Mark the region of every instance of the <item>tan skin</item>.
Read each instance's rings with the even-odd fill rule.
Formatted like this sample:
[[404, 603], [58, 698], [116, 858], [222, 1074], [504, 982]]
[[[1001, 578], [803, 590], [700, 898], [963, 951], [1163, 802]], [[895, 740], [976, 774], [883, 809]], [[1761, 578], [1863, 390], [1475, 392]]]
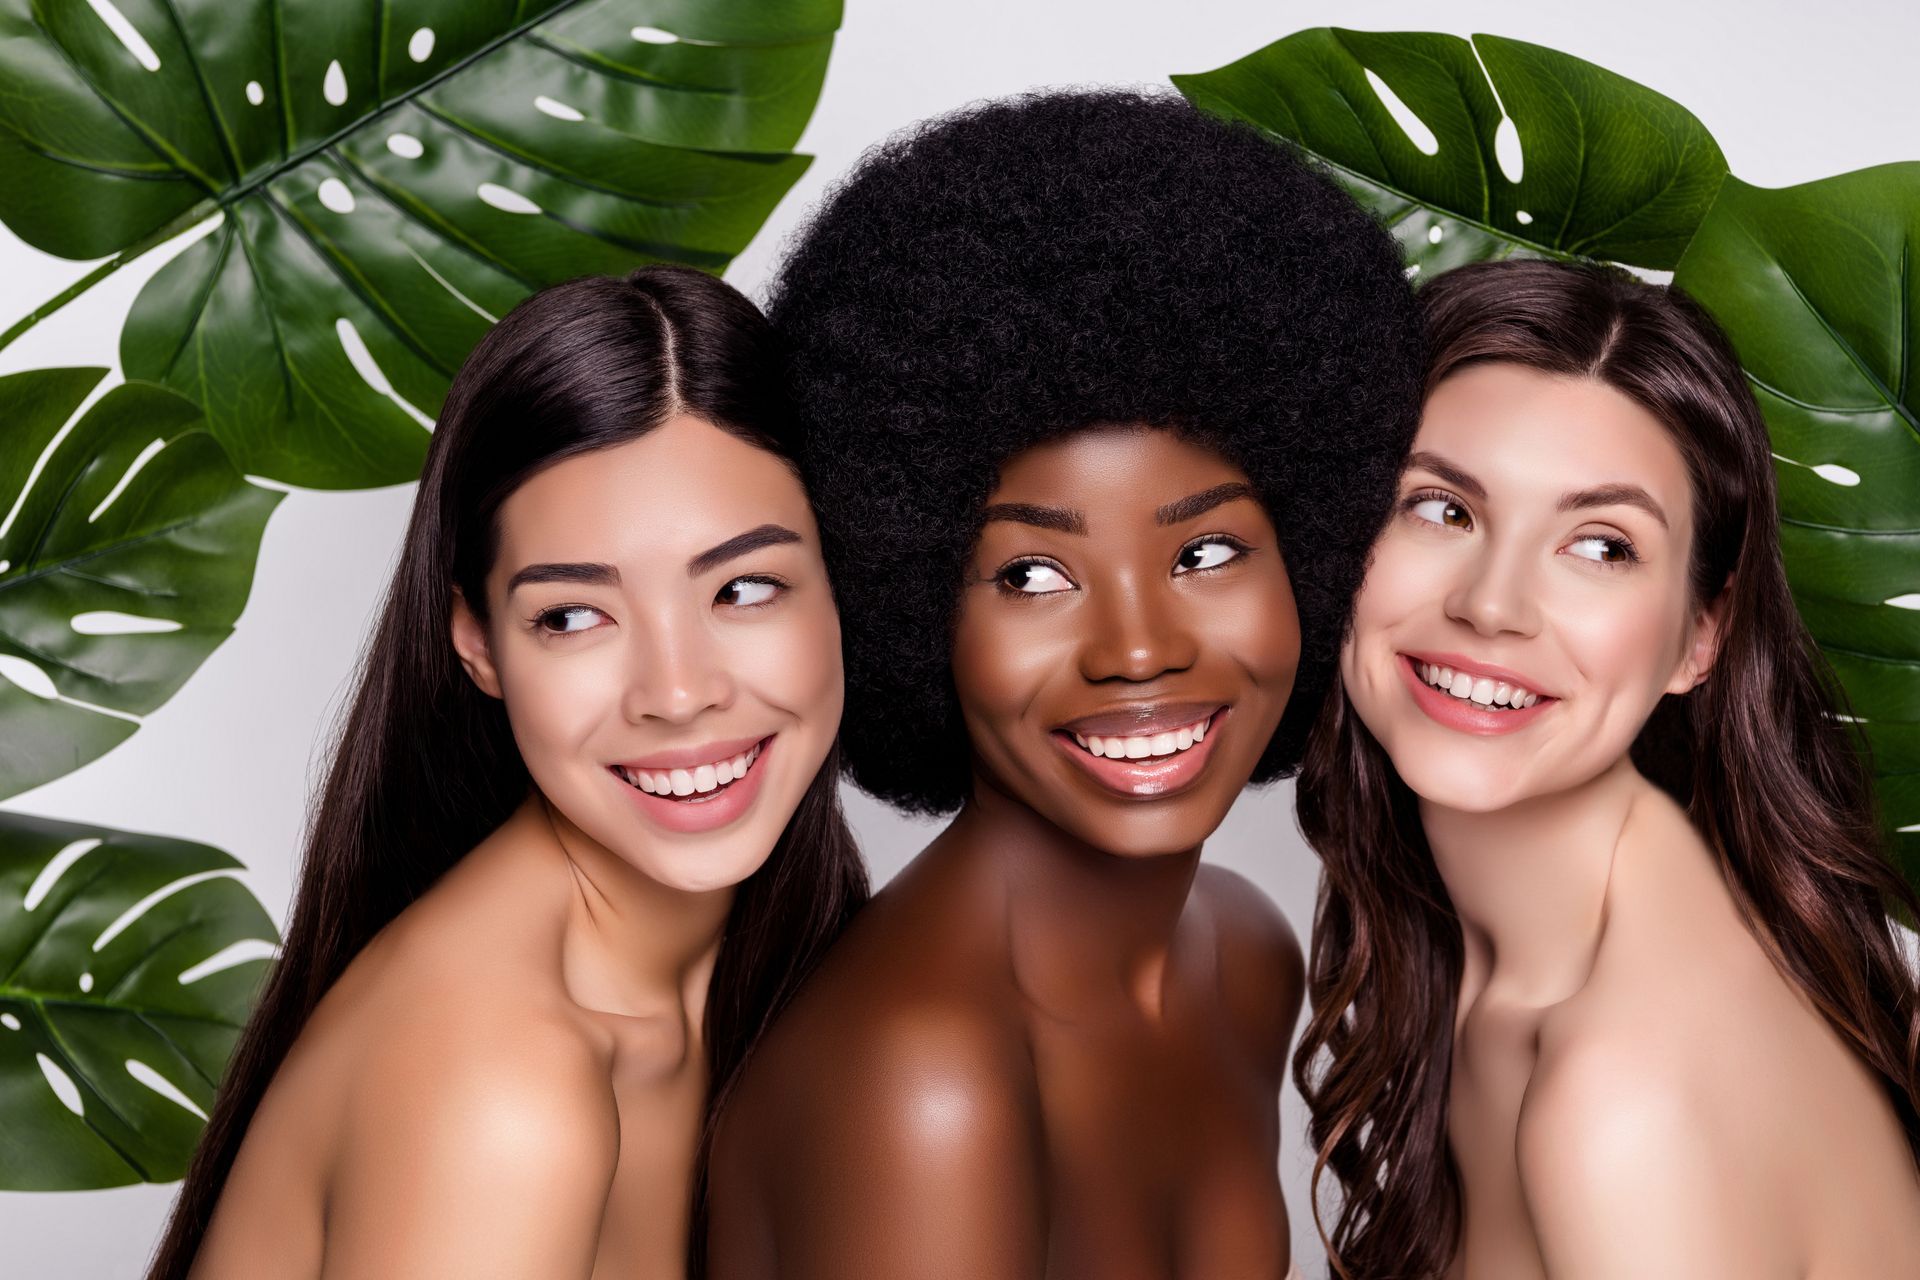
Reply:
[[[958, 610], [952, 668], [973, 757], [973, 794], [953, 823], [873, 900], [761, 1047], [724, 1117], [714, 1163], [711, 1273], [722, 1280], [932, 1279], [1281, 1277], [1289, 1270], [1287, 1221], [1276, 1172], [1277, 1098], [1302, 989], [1300, 950], [1283, 917], [1244, 879], [1200, 863], [1201, 846], [1246, 784], [1285, 707], [1298, 661], [1299, 633], [1292, 593], [1271, 522], [1235, 466], [1163, 429], [1092, 428], [1023, 452], [1003, 465]], [[1151, 778], [1123, 794], [1062, 727], [1122, 732], [1217, 707], [1198, 767], [1173, 787]]]
[[[484, 625], [462, 602], [450, 621], [453, 643], [475, 684], [501, 698], [537, 787], [524, 806], [367, 945], [324, 998], [272, 1083], [249, 1129], [193, 1270], [197, 1277], [608, 1277], [674, 1280], [684, 1275], [693, 1158], [705, 1105], [704, 1000], [734, 886], [762, 864], [832, 742], [842, 705], [838, 626], [805, 493], [787, 464], [698, 419], [681, 415], [633, 442], [557, 463], [533, 476], [504, 503]], [[695, 833], [663, 826], [648, 805], [715, 801], [638, 799], [609, 766], [771, 734], [738, 786], [763, 769], [750, 804], [723, 824]], [[738, 535], [772, 526], [792, 535], [743, 547]], [[593, 573], [525, 572], [539, 565], [599, 566]]]
[[[1679, 807], [1632, 768], [1626, 749], [1660, 697], [1712, 677], [1719, 604], [1692, 600], [1686, 576], [1692, 536], [1690, 477], [1664, 425], [1603, 383], [1492, 363], [1450, 376], [1431, 394], [1401, 489], [1402, 506], [1375, 548], [1342, 667], [1350, 698], [1419, 799], [1424, 828], [1464, 933], [1465, 955], [1453, 1047], [1448, 1132], [1464, 1189], [1464, 1233], [1449, 1275], [1456, 1280], [1751, 1280], [1920, 1275], [1920, 1183], [1896, 1117], [1875, 1078], [1768, 958], [1741, 918], [1711, 853]], [[1490, 736], [1464, 733], [1423, 713], [1408, 688], [1404, 658], [1444, 653], [1503, 668], [1554, 702], [1521, 730]]]

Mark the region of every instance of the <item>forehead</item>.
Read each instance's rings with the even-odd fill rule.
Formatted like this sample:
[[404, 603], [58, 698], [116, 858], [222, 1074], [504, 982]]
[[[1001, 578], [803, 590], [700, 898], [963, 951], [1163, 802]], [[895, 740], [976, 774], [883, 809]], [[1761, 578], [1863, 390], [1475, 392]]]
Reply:
[[1097, 496], [1102, 506], [1131, 505], [1156, 506], [1216, 484], [1247, 480], [1245, 473], [1218, 453], [1169, 429], [1123, 425], [1089, 427], [1021, 451], [1001, 465], [992, 501], [1081, 507]]
[[813, 527], [803, 487], [783, 460], [691, 415], [680, 415], [635, 440], [563, 460], [535, 474], [501, 505], [498, 566], [567, 560], [668, 562], [678, 571], [686, 558], [746, 529], [771, 521], [807, 534]]
[[1445, 379], [1427, 399], [1413, 449], [1437, 453], [1466, 468], [1493, 493], [1537, 493], [1554, 502], [1564, 491], [1617, 483], [1640, 485], [1656, 497], [1669, 512], [1684, 511], [1690, 483], [1683, 458], [1667, 427], [1630, 397], [1598, 380], [1554, 374], [1517, 365], [1496, 363], [1472, 366]]

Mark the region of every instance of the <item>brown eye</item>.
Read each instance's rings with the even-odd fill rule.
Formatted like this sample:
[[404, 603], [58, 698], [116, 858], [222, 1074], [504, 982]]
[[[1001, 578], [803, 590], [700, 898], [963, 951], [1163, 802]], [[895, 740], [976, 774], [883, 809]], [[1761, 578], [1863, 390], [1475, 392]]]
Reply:
[[752, 608], [770, 603], [782, 593], [786, 584], [770, 577], [746, 576], [729, 581], [716, 596], [716, 602], [737, 607]]
[[1177, 558], [1174, 570], [1176, 574], [1219, 567], [1240, 557], [1247, 548], [1236, 540], [1216, 536], [1199, 539], [1182, 548]]
[[570, 634], [580, 632], [595, 627], [604, 616], [599, 610], [586, 606], [569, 605], [546, 610], [536, 617], [535, 624], [539, 629], [550, 634]]
[[1639, 558], [1630, 544], [1621, 538], [1596, 534], [1580, 537], [1568, 546], [1569, 551], [1577, 557], [1607, 565], [1620, 565], [1635, 562]]
[[1048, 594], [1071, 589], [1072, 585], [1060, 569], [1044, 561], [1020, 561], [1008, 566], [999, 572], [998, 579], [1004, 588], [1022, 594]]
[[1472, 518], [1464, 507], [1450, 499], [1435, 495], [1418, 498], [1409, 508], [1410, 512], [1418, 518], [1447, 527], [1465, 530], [1472, 529]]

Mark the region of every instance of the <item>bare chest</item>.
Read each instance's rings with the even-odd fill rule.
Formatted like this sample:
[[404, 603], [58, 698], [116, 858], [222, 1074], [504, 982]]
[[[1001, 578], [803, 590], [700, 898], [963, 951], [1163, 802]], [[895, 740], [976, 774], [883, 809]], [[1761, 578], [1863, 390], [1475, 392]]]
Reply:
[[1515, 1152], [1520, 1110], [1537, 1062], [1541, 1016], [1534, 1010], [1470, 1010], [1455, 1037], [1450, 1077], [1448, 1120], [1449, 1143], [1461, 1176], [1463, 1221], [1461, 1246], [1451, 1276], [1495, 1275], [1514, 1280], [1545, 1280], [1545, 1271], [1532, 1219], [1526, 1204]]
[[593, 1275], [624, 1280], [684, 1280], [689, 1233], [692, 1175], [705, 1104], [704, 1056], [698, 1056], [694, 1068], [663, 1060], [655, 1045], [629, 1045], [617, 1056], [613, 1082], [620, 1129], [619, 1155], [604, 1210]]
[[1289, 1268], [1287, 1219], [1277, 1173], [1277, 1081], [1249, 1069], [1226, 1039], [1202, 1034], [1169, 1044], [1081, 1032], [1038, 1036], [1034, 1047], [1045, 1119], [1050, 1221], [1048, 1277], [1100, 1277], [1104, 1280], [1210, 1280], [1284, 1276]]

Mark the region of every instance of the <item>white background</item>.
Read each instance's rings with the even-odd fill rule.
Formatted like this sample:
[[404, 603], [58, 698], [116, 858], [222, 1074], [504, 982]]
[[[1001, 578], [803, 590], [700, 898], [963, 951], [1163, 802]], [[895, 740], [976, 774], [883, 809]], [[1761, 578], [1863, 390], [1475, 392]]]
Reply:
[[[1920, 5], [1916, 0], [1641, 0], [1454, 3], [1196, 0], [851, 0], [824, 91], [801, 148], [817, 160], [727, 278], [756, 298], [804, 213], [868, 145], [898, 127], [969, 101], [1052, 84], [1160, 84], [1169, 73], [1209, 70], [1302, 27], [1497, 33], [1544, 44], [1595, 62], [1678, 99], [1705, 121], [1744, 180], [1774, 187], [1895, 160], [1919, 159]], [[250, 868], [247, 880], [271, 912], [285, 917], [310, 781], [402, 531], [413, 489], [409, 486], [371, 492], [290, 494], [271, 518], [251, 598], [236, 635], [123, 747], [77, 772], [7, 803], [15, 811], [193, 838], [232, 852]], [[91, 1193], [0, 1194], [0, 1276], [103, 1277], [137, 1275], [161, 1225], [172, 1188], [143, 1186]], [[1249, 875], [1281, 904], [1303, 937], [1310, 919], [1317, 864], [1294, 830], [1289, 785], [1246, 795], [1207, 848], [1207, 857]], [[0, 371], [77, 364], [114, 366], [121, 319], [164, 252], [115, 276], [0, 354]], [[59, 291], [87, 269], [31, 251], [0, 228], [0, 329]], [[1324, 1274], [1306, 1201], [1307, 1152], [1299, 1102], [1289, 1088], [1281, 1159], [1299, 1256], [1309, 1277]], [[929, 835], [854, 793], [849, 806], [878, 883], [900, 867]]]

